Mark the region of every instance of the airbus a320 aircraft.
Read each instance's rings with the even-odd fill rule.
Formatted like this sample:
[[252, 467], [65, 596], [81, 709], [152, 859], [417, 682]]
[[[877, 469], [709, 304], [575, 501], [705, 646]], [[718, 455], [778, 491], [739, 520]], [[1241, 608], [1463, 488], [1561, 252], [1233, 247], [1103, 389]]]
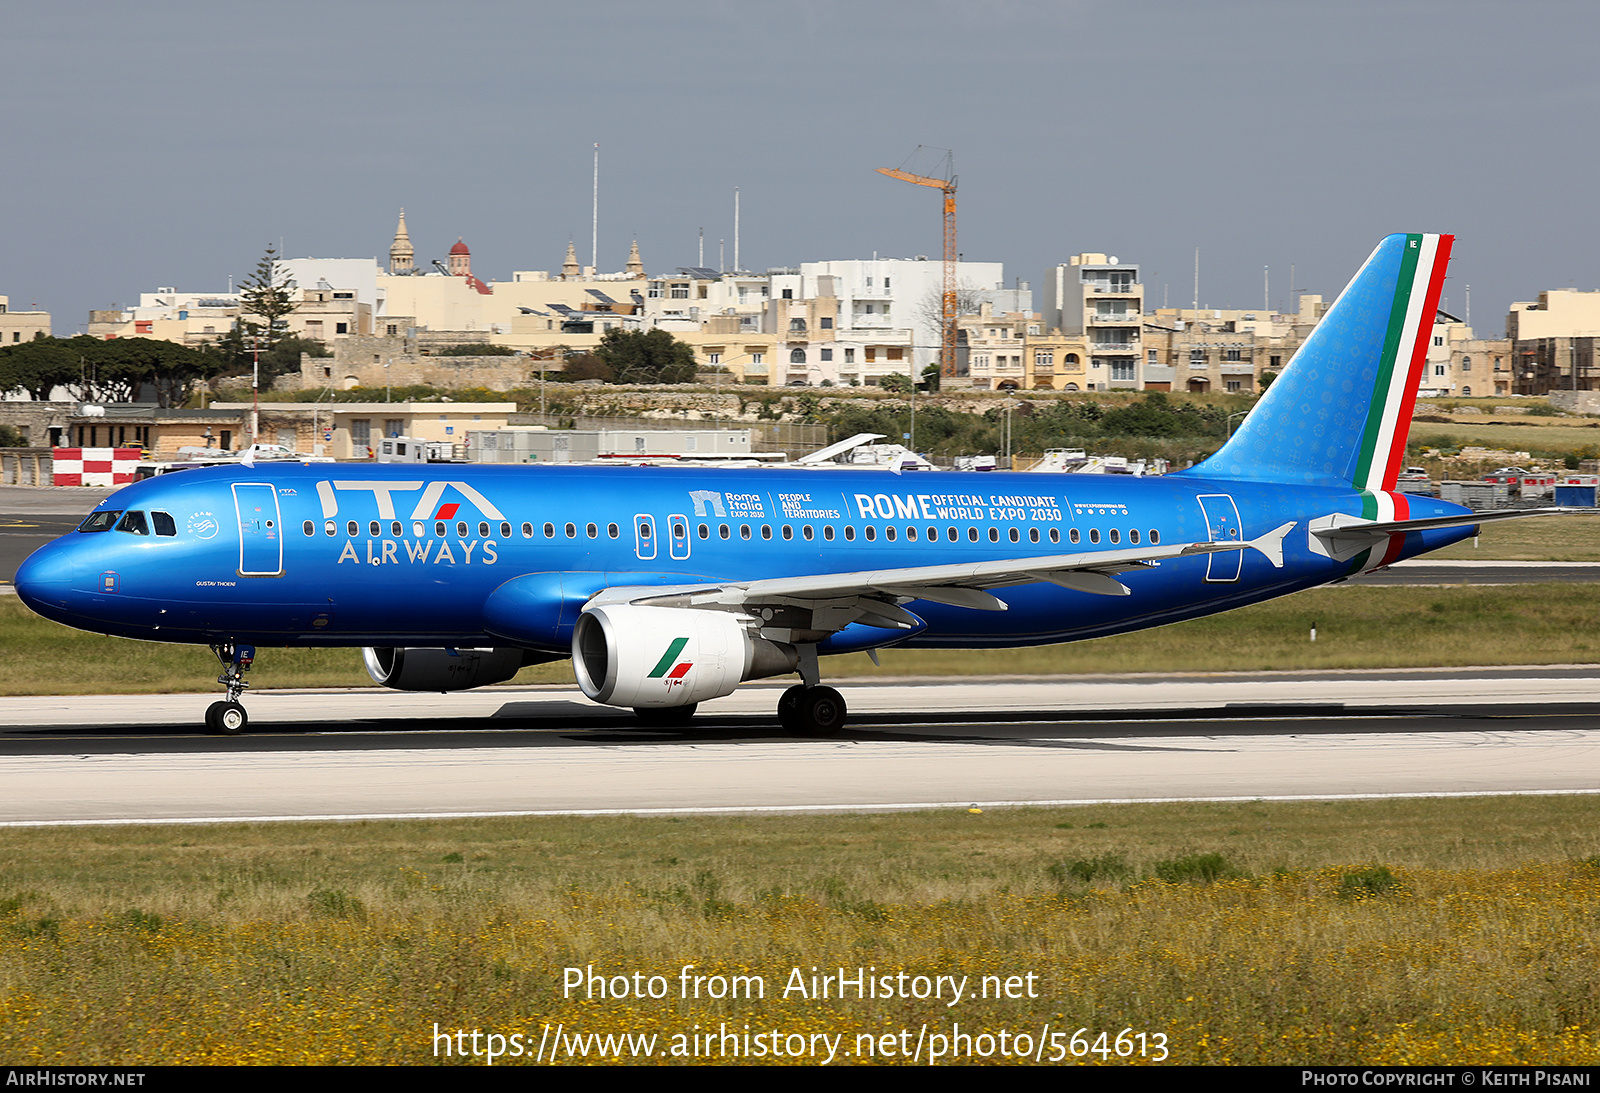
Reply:
[[205, 716], [211, 732], [240, 733], [248, 721], [240, 700], [257, 646], [361, 646], [375, 681], [400, 690], [447, 691], [506, 681], [525, 665], [571, 656], [580, 688], [594, 701], [634, 709], [645, 723], [677, 723], [746, 680], [799, 673], [778, 703], [778, 720], [791, 731], [834, 731], [847, 716], [843, 696], [821, 683], [819, 657], [889, 647], [1014, 647], [1098, 637], [1203, 616], [1311, 588], [1463, 540], [1486, 517], [1445, 502], [1393, 492], [1453, 237], [1402, 233], [1385, 238], [1224, 448], [1192, 469], [1158, 478], [983, 473], [901, 476], [894, 473], [580, 466], [263, 464], [188, 471], [131, 485], [109, 498], [75, 530], [32, 554], [16, 575], [17, 593], [40, 615], [84, 630], [139, 639], [209, 645], [222, 661], [226, 695]]

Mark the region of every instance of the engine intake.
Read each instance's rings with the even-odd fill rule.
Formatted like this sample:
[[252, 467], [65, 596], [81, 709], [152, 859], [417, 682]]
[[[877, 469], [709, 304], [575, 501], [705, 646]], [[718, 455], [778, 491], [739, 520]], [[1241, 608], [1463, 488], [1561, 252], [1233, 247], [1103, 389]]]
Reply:
[[769, 641], [750, 632], [735, 615], [722, 611], [615, 604], [588, 608], [579, 616], [573, 633], [572, 656], [577, 679], [585, 695], [597, 702], [636, 709], [682, 706], [728, 695], [743, 681], [794, 672], [799, 660], [794, 647]]

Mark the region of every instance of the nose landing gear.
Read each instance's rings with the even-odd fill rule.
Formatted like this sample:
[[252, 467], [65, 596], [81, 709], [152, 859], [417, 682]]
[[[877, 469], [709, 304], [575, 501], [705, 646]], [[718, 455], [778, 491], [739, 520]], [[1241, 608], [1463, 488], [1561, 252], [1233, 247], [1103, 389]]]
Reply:
[[242, 733], [248, 725], [248, 713], [238, 700], [249, 685], [242, 677], [252, 666], [255, 653], [254, 646], [221, 643], [211, 645], [211, 649], [223, 666], [223, 671], [216, 681], [227, 688], [226, 700], [213, 703], [206, 711], [205, 720], [207, 732], [218, 735], [237, 735]]

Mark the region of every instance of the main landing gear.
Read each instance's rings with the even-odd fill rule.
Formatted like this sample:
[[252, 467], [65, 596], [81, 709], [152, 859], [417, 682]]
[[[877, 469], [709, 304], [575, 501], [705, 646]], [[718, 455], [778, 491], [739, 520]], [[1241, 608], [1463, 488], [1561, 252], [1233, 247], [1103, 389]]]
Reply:
[[810, 735], [831, 735], [843, 729], [848, 708], [843, 697], [834, 687], [821, 686], [816, 645], [801, 645], [799, 649], [798, 670], [803, 682], [785, 690], [779, 702], [777, 711], [779, 722], [786, 731]]
[[785, 690], [779, 701], [777, 712], [779, 721], [783, 728], [789, 732], [820, 735], [829, 735], [841, 731], [845, 723], [847, 708], [843, 696], [833, 687], [798, 684]]
[[221, 643], [210, 646], [224, 668], [217, 681], [228, 689], [226, 700], [213, 703], [206, 711], [205, 719], [207, 732], [216, 735], [237, 735], [242, 733], [248, 725], [247, 711], [238, 700], [249, 685], [243, 678], [244, 673], [250, 670], [256, 649], [252, 646]]

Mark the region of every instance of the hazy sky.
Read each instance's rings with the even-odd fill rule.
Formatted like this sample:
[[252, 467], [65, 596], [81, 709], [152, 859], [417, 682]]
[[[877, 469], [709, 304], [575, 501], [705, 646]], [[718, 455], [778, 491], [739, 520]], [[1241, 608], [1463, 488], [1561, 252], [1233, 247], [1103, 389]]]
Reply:
[[159, 286], [218, 290], [250, 273], [266, 246], [281, 241], [288, 257], [385, 257], [401, 205], [421, 264], [465, 237], [478, 276], [506, 280], [514, 269], [558, 269], [569, 237], [589, 262], [592, 144], [601, 143], [600, 268], [620, 269], [635, 235], [651, 273], [696, 263], [699, 228], [714, 267], [720, 238], [733, 261], [733, 188], [742, 190], [741, 260], [750, 270], [824, 259], [941, 254], [939, 194], [872, 173], [902, 163], [919, 143], [955, 150], [962, 254], [1038, 285], [1045, 268], [1086, 249], [1142, 264], [1149, 303], [1189, 304], [1197, 246], [1203, 306], [1259, 307], [1268, 266], [1273, 307], [1286, 306], [1291, 286], [1333, 296], [1380, 237], [1397, 229], [1458, 235], [1446, 297], [1459, 314], [1470, 283], [1477, 332], [1499, 334], [1507, 305], [1550, 287], [1600, 288], [1600, 250], [1594, 244], [1600, 78], [1594, 59], [1600, 8], [1590, 0], [1081, 1], [1077, 0], [739, 0], [397, 3], [284, 0], [271, 4], [55, 1], [0, 13], [0, 294], [52, 311], [57, 335], [81, 329], [89, 309], [125, 305]]

